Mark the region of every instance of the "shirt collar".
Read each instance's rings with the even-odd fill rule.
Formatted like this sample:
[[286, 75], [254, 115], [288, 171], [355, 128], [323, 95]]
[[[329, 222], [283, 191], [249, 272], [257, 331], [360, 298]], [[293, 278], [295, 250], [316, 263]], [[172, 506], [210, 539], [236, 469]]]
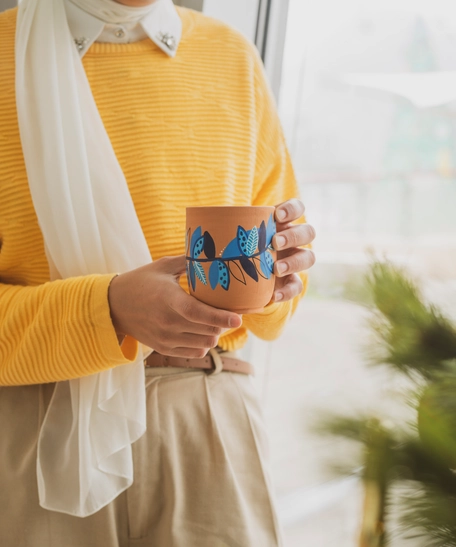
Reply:
[[[172, 0], [156, 0], [150, 12], [139, 22], [146, 36], [150, 38], [156, 45], [170, 57], [174, 57], [182, 35], [182, 23], [174, 5]], [[65, 0], [65, 8], [70, 31], [82, 58], [91, 46], [100, 36], [107, 25], [105, 22], [86, 12], [69, 0]], [[132, 25], [121, 25], [125, 28]]]

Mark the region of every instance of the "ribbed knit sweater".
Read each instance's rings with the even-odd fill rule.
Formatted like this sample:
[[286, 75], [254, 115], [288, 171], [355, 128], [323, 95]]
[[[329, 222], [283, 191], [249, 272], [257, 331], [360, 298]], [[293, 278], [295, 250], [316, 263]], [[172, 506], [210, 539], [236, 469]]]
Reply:
[[[140, 223], [154, 260], [184, 253], [185, 207], [199, 205], [274, 205], [297, 195], [296, 183], [271, 94], [255, 49], [238, 33], [221, 23], [190, 10], [179, 9], [184, 33], [175, 59], [167, 56], [148, 39], [130, 44], [95, 43], [85, 55], [83, 62], [100, 113], [118, 159], [126, 177]], [[22, 385], [57, 381], [89, 375], [130, 361], [135, 357], [137, 342], [128, 338], [120, 348], [111, 320], [107, 292], [114, 274], [102, 275], [96, 274], [51, 282], [43, 241], [29, 190], [19, 134], [15, 100], [14, 49], [16, 14], [15, 9], [0, 14], [0, 385]], [[248, 329], [262, 339], [276, 339], [297, 305], [298, 297], [292, 301], [268, 305], [262, 314], [245, 315], [240, 328], [226, 332], [218, 344], [229, 351], [245, 345]], [[183, 277], [182, 288], [188, 289]]]

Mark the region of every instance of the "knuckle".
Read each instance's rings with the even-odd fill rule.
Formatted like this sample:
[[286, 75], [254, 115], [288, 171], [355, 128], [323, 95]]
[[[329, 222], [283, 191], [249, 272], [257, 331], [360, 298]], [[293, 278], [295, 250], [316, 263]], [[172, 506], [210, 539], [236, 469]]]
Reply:
[[292, 198], [287, 202], [286, 206], [287, 210], [287, 214], [296, 218], [298, 218], [303, 214], [305, 209], [304, 205], [300, 199], [296, 198]]
[[297, 272], [301, 270], [305, 267], [305, 260], [303, 260], [302, 253], [299, 252], [294, 255], [288, 258], [288, 263], [289, 267], [288, 270], [292, 272]]
[[193, 319], [195, 313], [194, 309], [194, 305], [192, 301], [190, 300], [185, 299], [182, 303], [180, 307], [180, 314], [185, 318], [189, 320]]
[[309, 267], [313, 266], [315, 264], [316, 258], [314, 252], [311, 250], [306, 250], [306, 251], [308, 266]]
[[294, 275], [292, 280], [285, 286], [283, 290], [284, 296], [284, 300], [289, 300], [297, 296], [302, 292], [303, 286], [302, 282], [298, 275]]
[[296, 285], [297, 293], [295, 294], [299, 294], [302, 292], [303, 288], [303, 283], [300, 277], [298, 276], [296, 276]]
[[316, 232], [315, 228], [311, 225], [310, 224], [306, 224], [307, 231], [310, 241], [312, 241], [314, 240], [316, 236]]
[[298, 247], [301, 243], [302, 231], [301, 227], [297, 229], [290, 229], [287, 235], [287, 239], [289, 243], [289, 245], [293, 247]]
[[299, 252], [292, 257], [291, 258], [291, 271], [296, 273], [304, 270], [307, 268], [307, 264], [306, 257], [304, 252]]
[[305, 211], [305, 206], [303, 202], [299, 199], [295, 198], [294, 200], [296, 205], [297, 212], [299, 216], [303, 215]]
[[287, 219], [291, 216], [292, 216], [294, 209], [292, 200], [288, 200], [290, 201], [285, 202], [282, 206], [286, 213], [286, 217]]
[[217, 336], [213, 336], [208, 338], [208, 343], [207, 347], [209, 348], [213, 348], [217, 346], [218, 342], [218, 338]]

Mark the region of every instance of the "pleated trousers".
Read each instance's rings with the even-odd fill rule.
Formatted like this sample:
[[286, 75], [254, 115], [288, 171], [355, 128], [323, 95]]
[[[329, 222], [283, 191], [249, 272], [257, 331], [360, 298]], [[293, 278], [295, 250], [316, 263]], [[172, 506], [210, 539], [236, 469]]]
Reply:
[[199, 370], [171, 368], [146, 368], [147, 433], [133, 445], [135, 477], [133, 485], [110, 504], [92, 516], [83, 519], [45, 510], [39, 506], [36, 473], [36, 453], [38, 433], [54, 388], [53, 384], [13, 387], [0, 387], [0, 547], [282, 547], [269, 471], [268, 442], [258, 398], [251, 378], [246, 375], [227, 372], [211, 375]]

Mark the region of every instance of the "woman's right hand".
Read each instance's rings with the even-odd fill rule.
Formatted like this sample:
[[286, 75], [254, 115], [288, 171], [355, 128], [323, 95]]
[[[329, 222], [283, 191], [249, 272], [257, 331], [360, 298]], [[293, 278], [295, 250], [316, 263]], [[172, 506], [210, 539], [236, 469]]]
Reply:
[[167, 257], [157, 260], [150, 264], [117, 276], [112, 280], [109, 290], [109, 303], [113, 325], [118, 335], [129, 335], [144, 344], [165, 355], [192, 358], [200, 358], [205, 356], [209, 349], [217, 346], [219, 337], [225, 329], [239, 327], [242, 323], [242, 317], [235, 313], [214, 308], [187, 294], [179, 285], [179, 278], [185, 273], [186, 265], [185, 255], [174, 257]]

